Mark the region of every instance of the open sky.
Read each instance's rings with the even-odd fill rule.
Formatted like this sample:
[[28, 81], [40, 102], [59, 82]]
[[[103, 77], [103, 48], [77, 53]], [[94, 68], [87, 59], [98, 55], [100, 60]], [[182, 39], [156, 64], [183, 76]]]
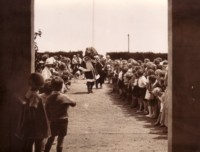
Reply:
[[[94, 46], [101, 55], [111, 51], [128, 51], [128, 33], [130, 36], [130, 52], [168, 52], [168, 23], [167, 14], [168, 16], [167, 0], [55, 0], [35, 0], [35, 31], [42, 30], [42, 37], [38, 37], [36, 41], [39, 47], [39, 51], [70, 51], [85, 50], [86, 47]], [[94, 14], [94, 20], [92, 19]]]

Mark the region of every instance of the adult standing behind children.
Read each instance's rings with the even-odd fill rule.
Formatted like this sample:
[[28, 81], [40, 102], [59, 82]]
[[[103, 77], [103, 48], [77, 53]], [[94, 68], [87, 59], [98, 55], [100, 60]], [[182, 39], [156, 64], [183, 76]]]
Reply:
[[52, 134], [50, 138], [49, 137], [45, 147], [45, 152], [49, 152], [53, 143], [55, 136], [58, 136], [58, 140], [56, 150], [57, 148], [57, 152], [62, 152], [63, 146], [64, 137], [67, 135], [68, 117], [68, 110], [69, 106], [75, 107], [74, 106], [77, 104], [70, 99], [64, 94], [61, 93], [61, 91], [63, 84], [63, 80], [59, 77], [54, 77], [51, 82], [52, 91], [53, 91], [51, 95], [48, 98], [46, 103], [46, 107], [47, 115], [49, 119], [50, 123], [51, 133]]
[[53, 64], [52, 60], [49, 59], [51, 58], [48, 58], [45, 63], [45, 66], [43, 70], [42, 71], [42, 75], [44, 79], [45, 80], [49, 79], [53, 76], [52, 75], [50, 68], [51, 68]]

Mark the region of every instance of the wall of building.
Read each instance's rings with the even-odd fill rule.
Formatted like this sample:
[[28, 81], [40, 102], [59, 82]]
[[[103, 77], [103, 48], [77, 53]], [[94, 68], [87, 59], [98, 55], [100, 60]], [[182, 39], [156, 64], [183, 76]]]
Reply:
[[169, 134], [169, 150], [175, 152], [195, 152], [200, 151], [200, 63], [200, 1], [194, 0], [169, 0], [169, 34], [170, 62], [172, 66], [171, 75], [172, 73], [172, 99], [170, 111], [171, 114], [169, 119], [171, 120]]
[[0, 58], [0, 72], [1, 70], [0, 79], [0, 140], [0, 151], [17, 151], [20, 146], [21, 142], [15, 138], [14, 134], [19, 113], [21, 107], [17, 99], [17, 96], [23, 96], [27, 88], [27, 80], [30, 74], [33, 69], [33, 64], [30, 59], [34, 59], [32, 48], [33, 48], [32, 34], [33, 32], [33, 0], [11, 0], [13, 1], [5, 0], [1, 0], [0, 3]]

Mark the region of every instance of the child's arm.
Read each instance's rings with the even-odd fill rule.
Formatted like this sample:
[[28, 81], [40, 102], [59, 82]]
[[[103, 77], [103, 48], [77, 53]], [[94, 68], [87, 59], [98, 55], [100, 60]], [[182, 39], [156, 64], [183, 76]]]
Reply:
[[78, 69], [83, 71], [84, 72], [89, 72], [91, 70], [87, 69], [83, 68], [84, 67], [79, 67]]
[[70, 106], [75, 107], [76, 106], [76, 102], [75, 102], [68, 98], [69, 102], [70, 100], [69, 104]]
[[76, 105], [76, 102], [75, 102], [67, 96], [65, 95], [64, 94], [64, 99], [65, 103], [73, 107], [77, 106]]
[[76, 106], [76, 102], [72, 102], [71, 101], [70, 106], [75, 107]]

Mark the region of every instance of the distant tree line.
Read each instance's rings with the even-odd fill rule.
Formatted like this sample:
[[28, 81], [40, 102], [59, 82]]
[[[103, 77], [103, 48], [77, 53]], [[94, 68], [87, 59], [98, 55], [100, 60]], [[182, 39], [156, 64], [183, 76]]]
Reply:
[[[107, 52], [106, 55], [110, 55], [111, 59], [113, 59], [113, 60], [122, 58], [123, 59], [127, 59], [127, 60], [131, 58], [135, 59], [136, 60], [144, 60], [146, 58], [150, 59], [152, 62], [155, 58], [160, 57], [164, 60], [167, 60], [168, 58], [168, 54], [166, 53], [161, 53], [145, 52]], [[48, 54], [50, 58], [52, 56], [56, 56], [60, 57], [58, 56], [69, 57], [71, 59], [72, 59], [74, 54], [75, 55], [79, 54], [81, 58], [82, 57], [84, 56], [83, 51], [70, 51], [66, 52], [62, 51], [56, 52], [50, 52], [46, 51], [48, 52], [37, 52], [37, 56], [42, 56], [46, 54]]]
[[150, 59], [152, 62], [155, 58], [160, 57], [164, 60], [167, 60], [168, 58], [168, 54], [166, 53], [161, 53], [145, 52], [108, 52], [105, 54], [110, 55], [110, 58], [113, 59], [113, 60], [122, 58], [123, 59], [127, 59], [127, 60], [131, 58], [135, 59], [136, 60], [142, 60], [142, 61], [146, 58]]
[[83, 51], [72, 51], [66, 52], [62, 51], [56, 52], [50, 52], [46, 51], [48, 52], [40, 52], [36, 53], [39, 55], [37, 56], [42, 56], [46, 54], [50, 55], [48, 56], [50, 57], [55, 56], [60, 57], [58, 56], [69, 57], [71, 60], [73, 57], [73, 55], [75, 55], [79, 54], [81, 58], [82, 56], [83, 58]]

